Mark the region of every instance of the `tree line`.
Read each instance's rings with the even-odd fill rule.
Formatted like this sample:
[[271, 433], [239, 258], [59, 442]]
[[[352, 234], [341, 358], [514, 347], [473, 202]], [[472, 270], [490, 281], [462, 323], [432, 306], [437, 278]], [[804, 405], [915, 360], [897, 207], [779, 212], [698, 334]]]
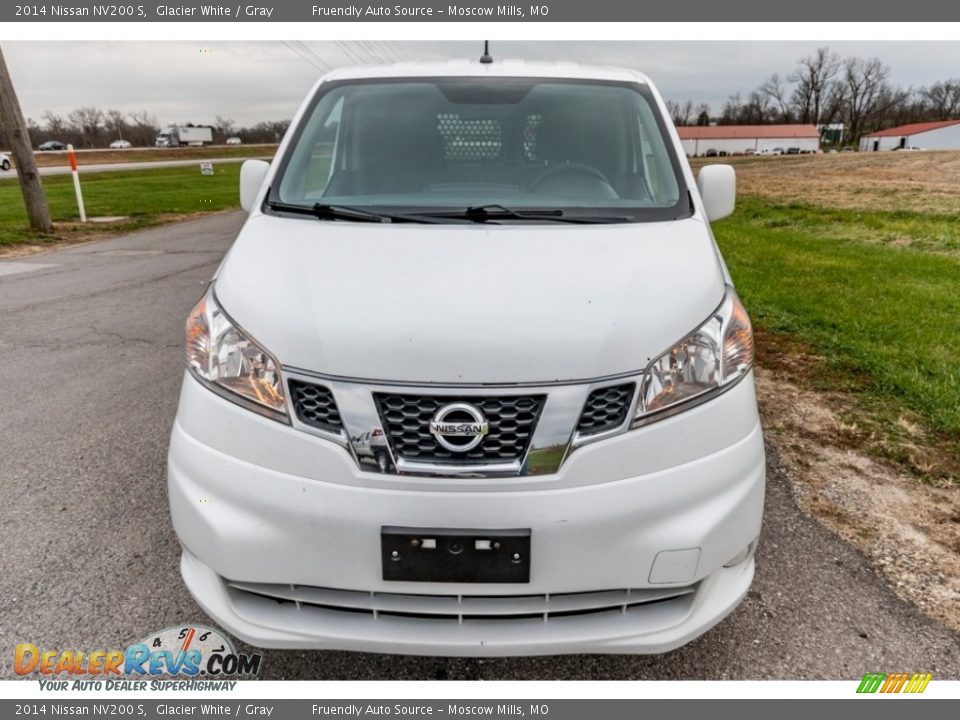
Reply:
[[745, 95], [738, 92], [728, 97], [716, 115], [707, 103], [667, 101], [667, 107], [676, 125], [743, 124], [813, 124], [819, 126], [843, 123], [845, 142], [857, 141], [864, 134], [913, 122], [960, 119], [960, 78], [944, 80], [918, 88], [904, 88], [890, 81], [890, 68], [878, 58], [842, 57], [825, 46], [798, 60], [795, 70], [785, 75], [774, 73], [756, 88]]
[[[35, 147], [49, 140], [70, 144], [77, 148], [102, 148], [117, 140], [127, 140], [134, 146], [153, 146], [162, 126], [156, 117], [145, 110], [126, 113], [116, 109], [103, 109], [93, 106], [83, 106], [61, 116], [47, 110], [39, 121], [32, 119], [27, 120], [31, 141]], [[213, 128], [214, 143], [221, 144], [229, 137], [240, 137], [244, 143], [277, 143], [289, 126], [290, 120], [260, 122], [248, 127], [240, 127], [230, 118], [218, 116], [213, 123], [206, 125]], [[185, 126], [204, 125], [190, 122], [177, 122], [170, 125]]]

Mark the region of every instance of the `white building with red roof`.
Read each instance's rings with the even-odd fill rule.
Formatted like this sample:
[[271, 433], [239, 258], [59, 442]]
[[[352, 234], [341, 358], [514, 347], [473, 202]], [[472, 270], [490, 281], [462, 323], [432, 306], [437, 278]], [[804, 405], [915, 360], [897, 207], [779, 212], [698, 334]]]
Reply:
[[880, 131], [863, 136], [860, 142], [860, 151], [880, 151], [913, 148], [935, 150], [955, 149], [960, 151], [960, 119], [908, 124]]
[[792, 148], [796, 148], [796, 152], [807, 153], [820, 151], [820, 133], [814, 125], [794, 124], [780, 124], [778, 125], [728, 125], [706, 126], [679, 126], [677, 130], [687, 156], [701, 156], [717, 154], [758, 154], [776, 151], [786, 153]]

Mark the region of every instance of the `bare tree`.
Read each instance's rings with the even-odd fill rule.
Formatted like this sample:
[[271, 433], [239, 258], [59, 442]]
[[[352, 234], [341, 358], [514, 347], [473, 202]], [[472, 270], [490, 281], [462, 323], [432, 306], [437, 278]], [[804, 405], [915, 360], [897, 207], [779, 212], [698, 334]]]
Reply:
[[87, 147], [93, 148], [101, 145], [105, 118], [104, 112], [99, 108], [92, 106], [84, 106], [76, 109], [69, 114], [68, 121], [73, 128], [80, 136], [80, 142]]
[[157, 119], [146, 110], [142, 110], [129, 113], [130, 125], [128, 131], [129, 137], [127, 138], [133, 145], [146, 146], [153, 145], [155, 141], [159, 125]]
[[669, 113], [673, 121], [676, 126], [686, 126], [692, 124], [693, 114], [693, 102], [688, 99], [685, 103], [669, 100], [665, 102]]
[[779, 121], [783, 123], [789, 123], [791, 119], [791, 113], [789, 105], [788, 91], [781, 77], [778, 73], [774, 73], [758, 88], [759, 92], [766, 96], [770, 102], [775, 104], [779, 113]]
[[746, 102], [741, 109], [741, 114], [739, 119], [740, 123], [757, 125], [769, 122], [774, 118], [774, 112], [772, 108], [770, 98], [765, 94], [757, 90], [755, 90], [750, 93]]
[[221, 145], [228, 137], [235, 135], [235, 121], [231, 118], [217, 115], [215, 119], [214, 128], [215, 141]]
[[930, 120], [948, 120], [960, 117], [960, 77], [948, 80], [937, 82], [926, 88], [921, 89], [919, 94], [924, 100], [929, 109]]
[[743, 103], [739, 92], [730, 95], [722, 107], [718, 123], [722, 125], [737, 124], [742, 113], [742, 109]]
[[909, 93], [892, 87], [888, 81], [889, 68], [877, 58], [864, 59], [851, 57], [844, 62], [841, 82], [842, 86], [844, 112], [847, 136], [853, 138], [859, 138], [869, 128], [882, 127], [883, 117], [896, 105], [905, 101]]
[[805, 124], [818, 124], [822, 122], [822, 113], [825, 102], [831, 91], [831, 87], [840, 70], [841, 64], [838, 56], [826, 47], [820, 47], [815, 53], [800, 59], [798, 68], [788, 79], [796, 84], [791, 99], [798, 121]]
[[53, 136], [58, 139], [66, 135], [68, 130], [66, 121], [61, 117], [48, 110], [44, 112], [43, 117], [45, 132]]
[[124, 113], [115, 109], [110, 109], [105, 112], [104, 126], [111, 139], [125, 139], [129, 140], [128, 135], [129, 135], [128, 128]]

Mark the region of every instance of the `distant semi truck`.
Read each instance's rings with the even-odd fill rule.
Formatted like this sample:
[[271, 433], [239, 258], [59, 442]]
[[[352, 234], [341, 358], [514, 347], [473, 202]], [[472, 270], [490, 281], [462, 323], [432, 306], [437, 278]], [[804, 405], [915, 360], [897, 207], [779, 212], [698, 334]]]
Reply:
[[177, 126], [164, 128], [158, 135], [155, 143], [156, 147], [168, 147], [199, 146], [213, 144], [212, 128], [206, 127]]

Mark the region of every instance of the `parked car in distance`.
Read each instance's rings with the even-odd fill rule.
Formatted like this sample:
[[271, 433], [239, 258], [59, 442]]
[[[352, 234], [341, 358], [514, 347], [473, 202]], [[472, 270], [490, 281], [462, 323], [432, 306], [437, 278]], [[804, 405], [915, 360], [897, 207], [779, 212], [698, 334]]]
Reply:
[[752, 156], [756, 154], [756, 152], [755, 148], [748, 148], [742, 153], [746, 156]]
[[56, 141], [51, 140], [43, 143], [38, 146], [38, 150], [43, 151], [62, 151], [67, 149], [66, 144]]
[[110, 149], [127, 149], [132, 147], [132, 145], [128, 140], [119, 139], [110, 143]]
[[719, 152], [715, 149], [711, 148], [712, 149], [707, 149], [704, 155], [706, 157], [717, 157]]
[[11, 166], [11, 162], [9, 156], [4, 153], [0, 153], [0, 168], [4, 171], [8, 171]]
[[788, 147], [786, 150], [785, 154], [789, 155], [793, 155], [800, 154], [801, 152], [800, 148], [798, 147]]
[[204, 611], [229, 633], [254, 646], [457, 656], [504, 656], [582, 653], [662, 653], [694, 640], [734, 610], [752, 583], [765, 494], [764, 447], [753, 380], [754, 334], [708, 225], [734, 211], [736, 180], [732, 166], [709, 163], [694, 175], [662, 98], [648, 78], [632, 70], [515, 61], [508, 63], [418, 63], [338, 69], [309, 91], [274, 162], [248, 160], [240, 167], [240, 201], [249, 216], [186, 323], [185, 368], [168, 454], [167, 476], [172, 523], [181, 543], [181, 578]]
[[226, 145], [241, 145], [242, 141], [240, 137], [233, 136], [226, 139]]

